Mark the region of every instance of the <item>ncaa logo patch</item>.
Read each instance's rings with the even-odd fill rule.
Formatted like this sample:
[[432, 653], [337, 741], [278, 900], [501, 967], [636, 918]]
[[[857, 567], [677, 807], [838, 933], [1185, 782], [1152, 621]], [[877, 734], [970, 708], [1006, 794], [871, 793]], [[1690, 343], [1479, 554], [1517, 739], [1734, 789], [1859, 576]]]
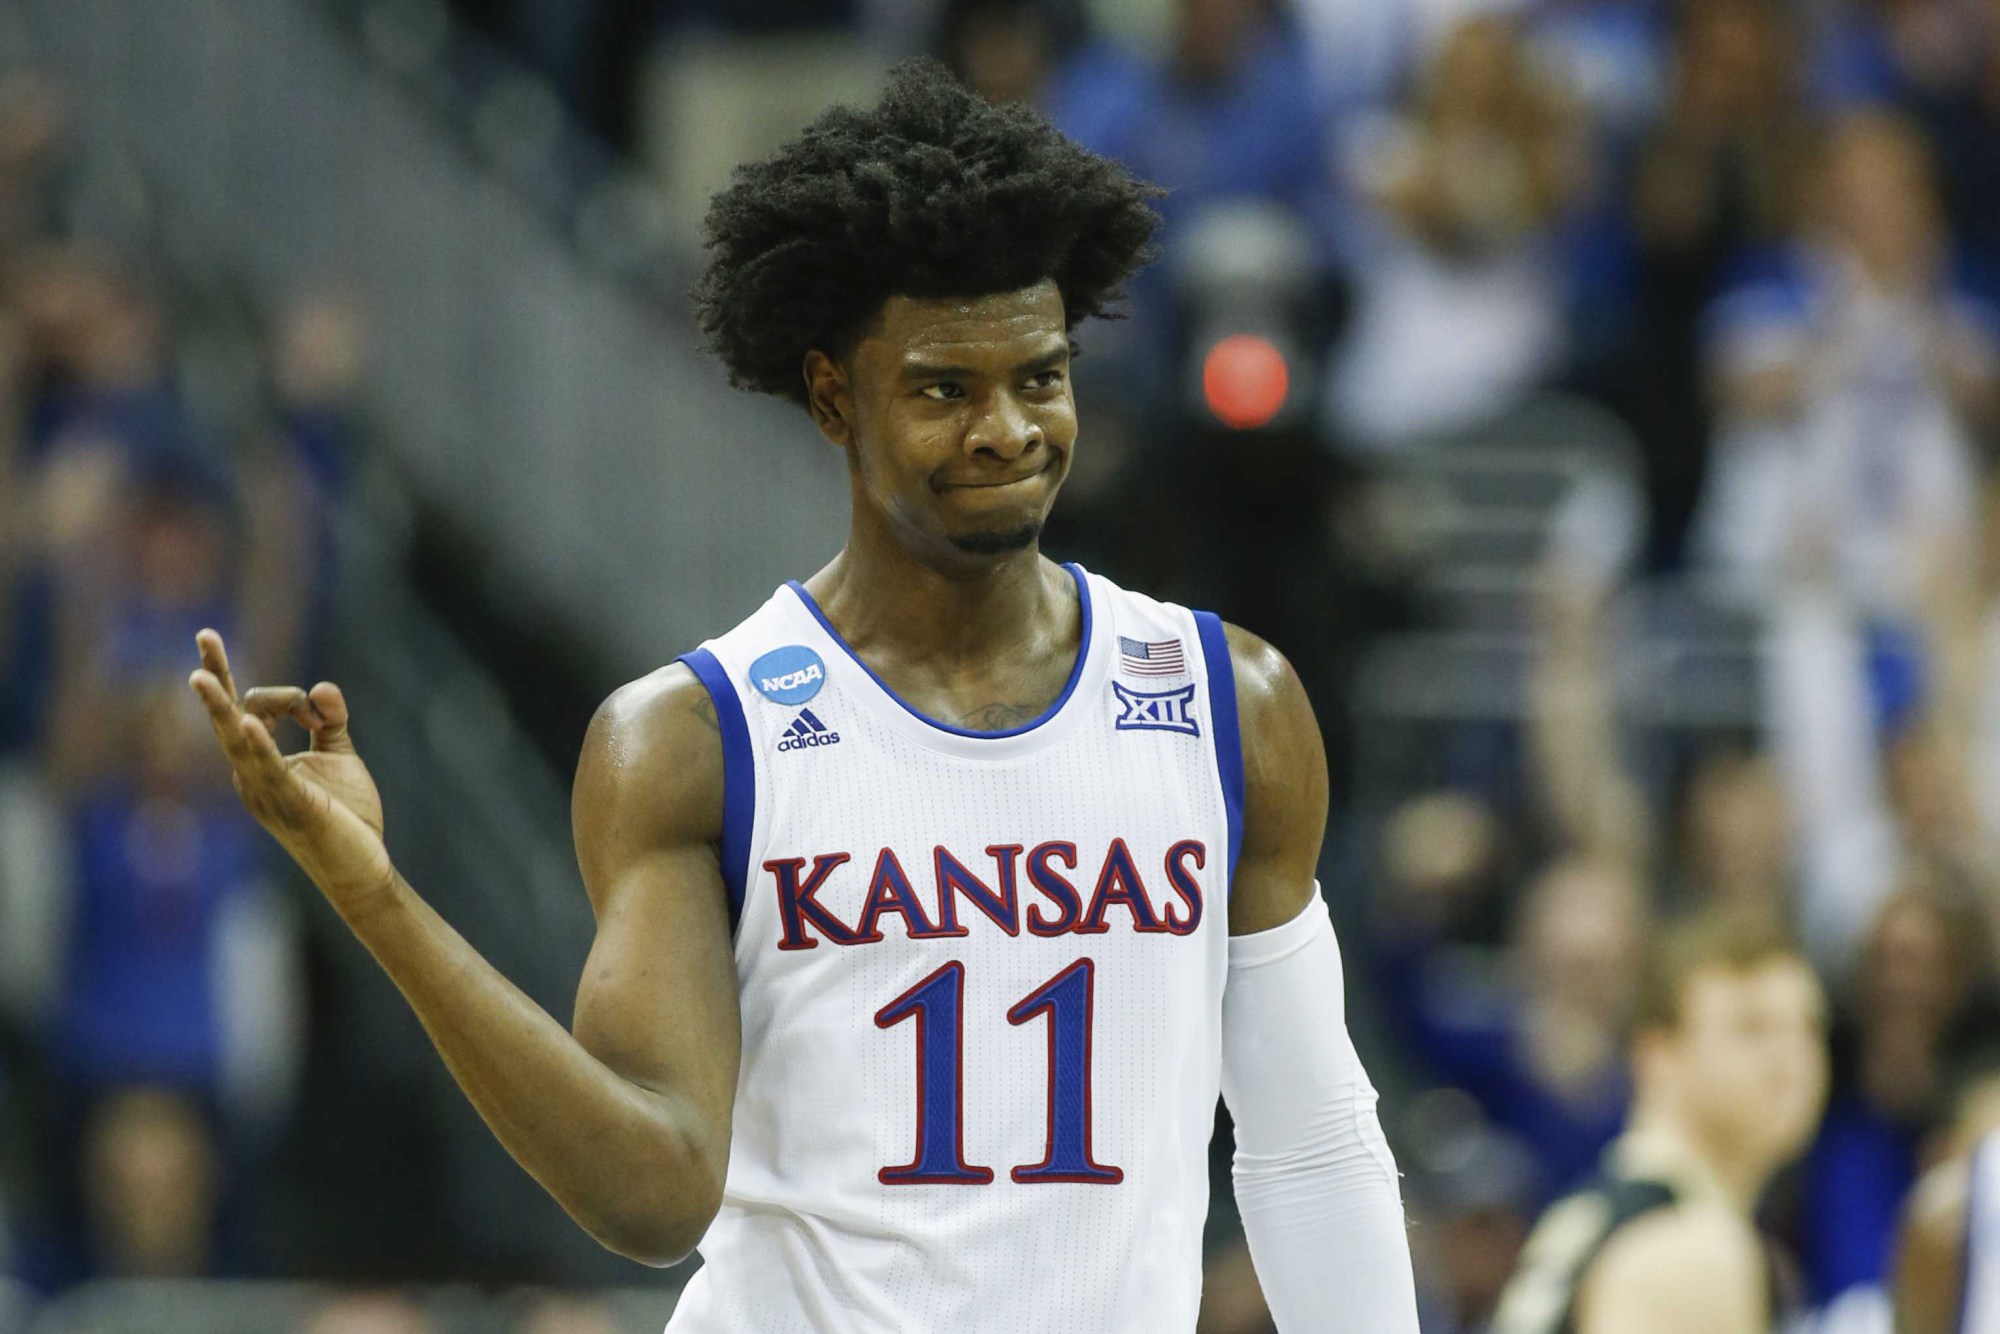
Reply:
[[1161, 692], [1137, 691], [1113, 680], [1111, 687], [1122, 711], [1113, 721], [1117, 730], [1158, 730], [1200, 736], [1199, 725], [1190, 710], [1196, 687], [1191, 685]]
[[803, 645], [788, 645], [763, 654], [750, 665], [749, 674], [752, 685], [768, 699], [783, 705], [802, 705], [817, 695], [825, 683], [825, 669], [821, 657], [812, 649]]

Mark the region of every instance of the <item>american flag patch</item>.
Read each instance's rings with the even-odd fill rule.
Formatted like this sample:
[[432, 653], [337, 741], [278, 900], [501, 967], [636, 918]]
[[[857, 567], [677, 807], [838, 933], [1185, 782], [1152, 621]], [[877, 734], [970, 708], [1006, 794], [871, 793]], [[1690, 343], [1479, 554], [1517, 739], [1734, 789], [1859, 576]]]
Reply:
[[1187, 670], [1182, 644], [1179, 639], [1160, 641], [1143, 641], [1121, 636], [1118, 640], [1122, 670], [1131, 674], [1143, 676], [1169, 676], [1186, 674]]

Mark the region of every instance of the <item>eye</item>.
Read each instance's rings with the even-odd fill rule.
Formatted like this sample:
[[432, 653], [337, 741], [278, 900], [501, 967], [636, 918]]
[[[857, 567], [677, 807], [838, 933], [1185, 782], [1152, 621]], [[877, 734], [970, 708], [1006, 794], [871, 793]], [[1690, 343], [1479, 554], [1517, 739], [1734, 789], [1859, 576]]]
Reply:
[[961, 398], [965, 395], [962, 387], [956, 383], [946, 381], [925, 386], [918, 393], [935, 401], [946, 401]]
[[1035, 389], [1051, 389], [1062, 383], [1065, 375], [1061, 370], [1052, 368], [1039, 371], [1028, 379], [1028, 387]]

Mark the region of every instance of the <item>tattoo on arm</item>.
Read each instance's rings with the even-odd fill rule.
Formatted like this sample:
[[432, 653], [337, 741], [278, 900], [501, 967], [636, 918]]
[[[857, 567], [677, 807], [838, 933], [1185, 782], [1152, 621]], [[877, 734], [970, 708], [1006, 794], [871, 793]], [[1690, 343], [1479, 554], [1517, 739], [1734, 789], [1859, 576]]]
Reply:
[[719, 719], [712, 699], [705, 692], [692, 704], [692, 713], [710, 730], [719, 736], [720, 730]]
[[974, 710], [957, 719], [958, 725], [971, 731], [1002, 731], [1039, 717], [1043, 706], [1019, 704], [993, 703]]

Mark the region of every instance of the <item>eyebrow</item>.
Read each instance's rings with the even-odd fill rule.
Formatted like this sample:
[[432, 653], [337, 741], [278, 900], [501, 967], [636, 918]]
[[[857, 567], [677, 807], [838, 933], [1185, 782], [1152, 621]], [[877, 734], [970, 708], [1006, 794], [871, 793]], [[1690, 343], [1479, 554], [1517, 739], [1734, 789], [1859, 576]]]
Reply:
[[[911, 362], [904, 364], [899, 373], [902, 379], [910, 381], [925, 381], [976, 378], [984, 373], [976, 368], [958, 365]], [[1065, 342], [1012, 368], [1015, 375], [1033, 374], [1059, 366], [1071, 356], [1071, 349]]]

